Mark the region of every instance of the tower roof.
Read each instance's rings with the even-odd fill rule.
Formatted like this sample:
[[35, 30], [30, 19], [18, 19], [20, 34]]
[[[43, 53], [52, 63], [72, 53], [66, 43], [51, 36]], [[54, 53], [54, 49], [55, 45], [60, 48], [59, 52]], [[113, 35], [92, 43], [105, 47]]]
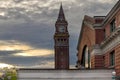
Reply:
[[64, 9], [63, 11], [62, 3], [61, 3], [59, 12], [58, 19], [59, 20], [65, 20]]

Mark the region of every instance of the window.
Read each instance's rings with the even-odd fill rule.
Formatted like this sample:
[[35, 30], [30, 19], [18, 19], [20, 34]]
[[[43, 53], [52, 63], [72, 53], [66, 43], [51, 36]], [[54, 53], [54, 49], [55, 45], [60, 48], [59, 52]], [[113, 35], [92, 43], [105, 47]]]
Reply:
[[102, 30], [104, 31], [104, 38], [106, 38], [106, 29]]
[[110, 24], [110, 32], [113, 32], [115, 29], [115, 18]]
[[66, 39], [63, 40], [66, 41]]
[[110, 66], [114, 66], [115, 64], [115, 51], [112, 51], [110, 54]]
[[90, 68], [90, 54], [88, 50], [88, 68]]
[[60, 40], [63, 41], [63, 39]]

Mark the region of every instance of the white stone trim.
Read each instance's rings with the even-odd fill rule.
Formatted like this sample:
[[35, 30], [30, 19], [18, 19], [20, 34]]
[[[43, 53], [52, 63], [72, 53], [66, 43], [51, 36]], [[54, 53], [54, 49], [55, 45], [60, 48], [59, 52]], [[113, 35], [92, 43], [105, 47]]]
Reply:
[[92, 23], [85, 21], [84, 20], [84, 24], [88, 26], [86, 27], [89, 27], [94, 30], [93, 25]]
[[107, 38], [101, 43], [102, 53], [106, 53], [108, 51], [112, 49], [116, 46], [120, 44], [120, 28], [117, 28], [115, 32], [114, 32]]
[[102, 50], [99, 46], [99, 48], [93, 48], [92, 53], [91, 51], [91, 55], [100, 55], [104, 54], [109, 51], [111, 50], [118, 45], [120, 45], [120, 35], [118, 36], [112, 40], [107, 44], [103, 47], [102, 46]]
[[102, 51], [100, 47], [100, 45], [94, 45], [94, 47], [91, 53], [91, 55], [101, 55]]
[[111, 41], [104, 47], [103, 46], [102, 52], [105, 53], [111, 50], [115, 47], [120, 44], [120, 35], [118, 36]]
[[107, 38], [99, 45], [94, 45], [94, 47], [91, 53], [93, 55], [100, 55], [104, 54], [109, 51], [116, 47], [118, 45], [120, 45], [120, 28], [117, 28], [115, 32], [114, 32]]

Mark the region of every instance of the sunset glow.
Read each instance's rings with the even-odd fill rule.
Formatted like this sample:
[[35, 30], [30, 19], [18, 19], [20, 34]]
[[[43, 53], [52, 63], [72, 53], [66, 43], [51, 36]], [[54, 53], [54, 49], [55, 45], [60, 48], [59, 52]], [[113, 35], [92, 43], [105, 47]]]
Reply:
[[17, 53], [13, 55], [17, 56], [46, 56], [54, 53], [53, 52], [52, 50], [42, 49], [38, 49], [40, 50], [32, 50], [24, 51], [21, 53]]
[[30, 49], [30, 47], [25, 45], [7, 45], [9, 46], [5, 45], [1, 45], [0, 48], [1, 51], [8, 51], [21, 50], [26, 50]]
[[0, 47], [0, 51], [8, 51], [21, 50], [27, 50], [32, 48], [28, 45], [24, 44], [24, 43], [12, 40], [8, 40], [10, 41], [0, 41], [0, 45], [1, 43]]
[[17, 56], [29, 56], [27, 57], [32, 56], [46, 56], [54, 53], [53, 50], [43, 49], [37, 49], [29, 45], [27, 45], [21, 42], [15, 41], [8, 41], [4, 42], [6, 41], [1, 41], [0, 43], [1, 43], [0, 47], [0, 51], [15, 51], [20, 50], [20, 53], [15, 53], [12, 55]]
[[4, 16], [6, 14], [2, 12], [1, 11], [0, 16]]

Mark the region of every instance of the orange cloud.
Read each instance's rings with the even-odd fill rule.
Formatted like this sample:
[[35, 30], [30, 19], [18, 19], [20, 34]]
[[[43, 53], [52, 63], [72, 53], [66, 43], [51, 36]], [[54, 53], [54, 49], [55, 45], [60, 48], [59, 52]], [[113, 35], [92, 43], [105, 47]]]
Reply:
[[8, 51], [21, 50], [27, 50], [32, 48], [28, 45], [24, 43], [13, 40], [7, 40], [5, 41], [0, 41], [0, 45], [1, 43], [0, 47], [0, 51]]
[[16, 56], [29, 56], [27, 57], [32, 56], [46, 56], [54, 53], [53, 52], [52, 50], [42, 49], [37, 49], [35, 50], [30, 50], [24, 51], [21, 53], [17, 53], [13, 55]]

